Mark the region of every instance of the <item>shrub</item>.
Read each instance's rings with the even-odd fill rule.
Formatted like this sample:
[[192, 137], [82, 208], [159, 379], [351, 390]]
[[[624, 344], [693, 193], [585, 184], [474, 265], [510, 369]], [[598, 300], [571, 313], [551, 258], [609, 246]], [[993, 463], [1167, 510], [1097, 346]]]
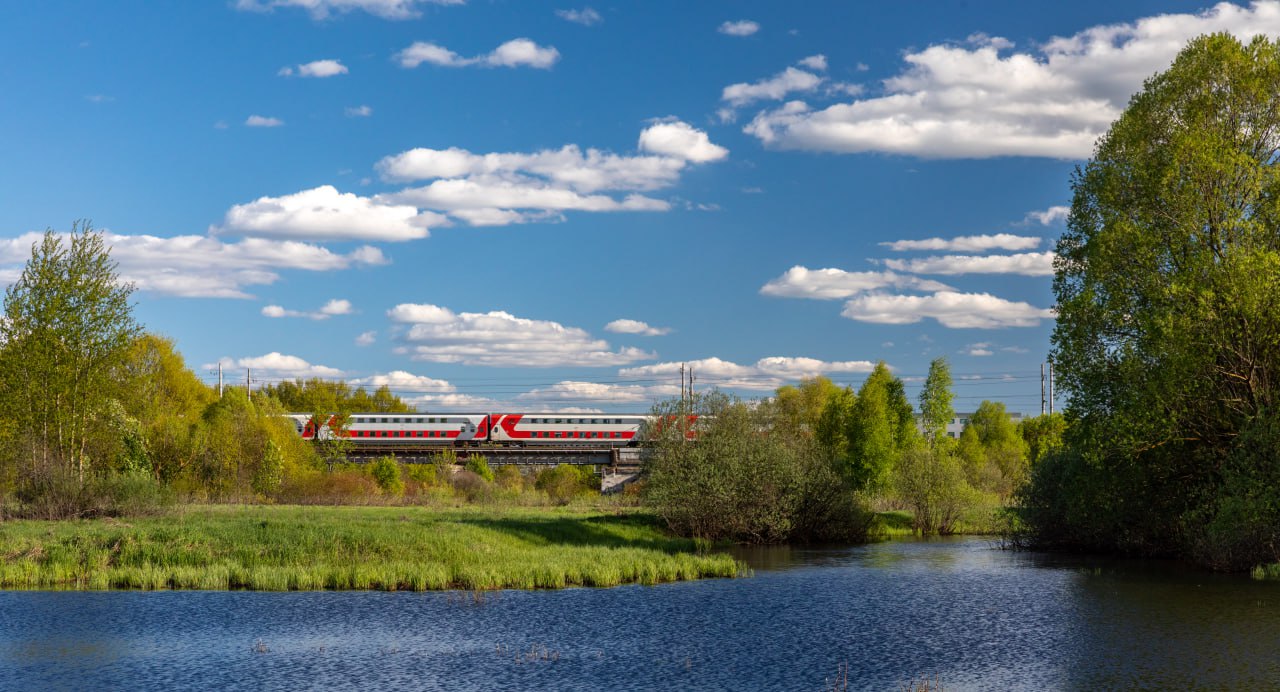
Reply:
[[561, 505], [567, 504], [577, 495], [583, 491], [582, 478], [579, 472], [573, 465], [561, 464], [551, 468], [545, 469], [538, 473], [535, 486], [539, 490], [545, 492], [552, 501]]
[[525, 479], [524, 475], [516, 465], [509, 464], [498, 467], [495, 475], [495, 479], [498, 485], [507, 490], [519, 490], [523, 488], [525, 484]]
[[487, 459], [482, 455], [473, 455], [468, 456], [464, 465], [464, 469], [473, 473], [481, 477], [487, 482], [492, 483], [494, 480], [494, 475], [488, 464]]
[[379, 458], [372, 462], [369, 469], [370, 475], [385, 494], [392, 496], [402, 495], [404, 491], [404, 485], [401, 475], [400, 465], [393, 456], [388, 455]]
[[6, 508], [11, 515], [28, 518], [49, 519], [83, 518], [107, 516], [135, 516], [159, 513], [173, 504], [175, 497], [173, 491], [145, 473], [134, 471], [109, 473], [91, 477], [82, 482], [74, 475], [59, 469], [53, 469], [48, 472], [35, 475], [19, 485], [15, 493], [15, 503]]
[[491, 490], [491, 484], [480, 475], [472, 471], [464, 469], [454, 474], [451, 482], [456, 491], [463, 495], [470, 503], [489, 498]]

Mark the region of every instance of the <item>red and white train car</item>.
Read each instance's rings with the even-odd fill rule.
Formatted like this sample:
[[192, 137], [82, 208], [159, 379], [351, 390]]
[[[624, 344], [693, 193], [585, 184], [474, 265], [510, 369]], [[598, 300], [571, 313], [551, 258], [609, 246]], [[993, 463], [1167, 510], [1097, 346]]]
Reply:
[[[358, 413], [347, 417], [345, 436], [358, 443], [392, 443], [453, 445], [457, 443], [483, 442], [488, 441], [488, 415], [471, 413], [444, 414], [364, 413]], [[304, 439], [317, 439], [309, 414], [290, 414]], [[332, 433], [326, 424], [319, 430], [319, 438], [324, 439]]]
[[501, 444], [524, 445], [599, 446], [625, 446], [638, 441], [642, 428], [648, 417], [642, 415], [602, 414], [526, 413], [490, 413], [490, 441]]

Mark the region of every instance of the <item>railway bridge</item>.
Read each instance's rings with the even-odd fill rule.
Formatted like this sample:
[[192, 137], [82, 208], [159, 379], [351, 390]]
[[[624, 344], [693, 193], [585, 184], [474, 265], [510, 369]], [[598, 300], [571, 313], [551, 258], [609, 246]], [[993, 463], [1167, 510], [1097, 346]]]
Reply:
[[490, 465], [551, 466], [562, 464], [591, 465], [599, 468], [602, 493], [616, 492], [636, 478], [652, 450], [641, 447], [577, 447], [529, 446], [525, 447], [483, 446], [448, 448], [437, 446], [374, 445], [363, 444], [347, 453], [347, 459], [361, 464], [385, 456], [392, 456], [402, 463], [434, 463], [440, 460], [441, 452], [447, 449], [455, 453], [459, 462], [463, 462], [471, 456], [483, 456]]

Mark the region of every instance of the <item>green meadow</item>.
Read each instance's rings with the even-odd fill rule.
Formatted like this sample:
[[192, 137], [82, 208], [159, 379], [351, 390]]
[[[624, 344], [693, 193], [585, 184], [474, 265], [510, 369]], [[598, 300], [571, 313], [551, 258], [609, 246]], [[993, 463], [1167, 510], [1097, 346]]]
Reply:
[[263, 506], [188, 506], [164, 515], [116, 520], [11, 520], [0, 523], [0, 588], [69, 589], [433, 590], [546, 589], [585, 586], [605, 587], [633, 583], [647, 584], [744, 574], [745, 567], [728, 555], [706, 551], [707, 545], [666, 535], [651, 516], [637, 513], [608, 514], [571, 509]]

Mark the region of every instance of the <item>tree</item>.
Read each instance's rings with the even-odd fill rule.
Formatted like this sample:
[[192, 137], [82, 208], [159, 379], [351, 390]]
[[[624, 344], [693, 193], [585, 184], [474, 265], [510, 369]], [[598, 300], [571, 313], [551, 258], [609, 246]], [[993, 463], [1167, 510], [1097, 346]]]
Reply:
[[771, 403], [778, 408], [778, 414], [785, 420], [786, 424], [809, 434], [814, 434], [819, 427], [823, 412], [828, 402], [834, 397], [840, 396], [844, 390], [823, 376], [802, 379], [797, 386], [787, 385], [778, 388]]
[[946, 428], [955, 416], [953, 405], [954, 394], [951, 389], [953, 383], [948, 363], [943, 356], [932, 361], [920, 395], [921, 425], [925, 439], [932, 446], [940, 445], [940, 440], [947, 440]]
[[856, 489], [881, 488], [901, 450], [898, 434], [900, 430], [892, 397], [892, 382], [896, 379], [882, 360], [861, 387], [854, 402], [846, 435], [848, 442], [844, 467], [846, 476]]
[[1028, 448], [1028, 461], [1033, 466], [1050, 454], [1061, 447], [1066, 426], [1065, 419], [1061, 413], [1053, 413], [1034, 417], [1024, 418], [1018, 425], [1018, 431]]
[[1280, 43], [1259, 36], [1245, 46], [1227, 34], [1195, 38], [1166, 71], [1149, 79], [1097, 146], [1093, 159], [1075, 173], [1068, 229], [1058, 243], [1054, 284], [1058, 315], [1051, 357], [1068, 400], [1066, 450], [1051, 465], [1041, 460], [1026, 505], [1031, 527], [1043, 541], [1145, 553], [1187, 555], [1204, 538], [1200, 531], [1233, 486], [1230, 474], [1247, 472], [1227, 460], [1258, 458], [1238, 453], [1249, 429], [1280, 410], [1280, 142]]
[[58, 471], [73, 474], [81, 483], [95, 460], [89, 458], [90, 438], [112, 402], [119, 397], [119, 383], [113, 377], [141, 329], [132, 316], [132, 285], [120, 281], [102, 233], [94, 232], [88, 221], [75, 223], [67, 241], [49, 229], [39, 243], [32, 245], [32, 253], [19, 278], [5, 291], [4, 320], [0, 322], [0, 401], [24, 438], [21, 446], [32, 472]]

